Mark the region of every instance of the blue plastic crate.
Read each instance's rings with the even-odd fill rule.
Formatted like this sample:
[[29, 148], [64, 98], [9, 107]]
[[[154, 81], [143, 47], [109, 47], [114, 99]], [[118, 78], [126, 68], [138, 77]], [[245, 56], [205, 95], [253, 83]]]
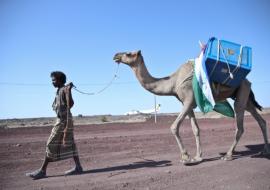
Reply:
[[227, 86], [236, 87], [240, 85], [241, 81], [245, 79], [247, 75], [251, 70], [252, 64], [252, 50], [250, 47], [244, 46], [231, 42], [223, 40], [219, 40], [216, 38], [211, 38], [208, 42], [205, 51], [205, 59], [206, 67], [210, 80], [214, 82], [220, 83]]

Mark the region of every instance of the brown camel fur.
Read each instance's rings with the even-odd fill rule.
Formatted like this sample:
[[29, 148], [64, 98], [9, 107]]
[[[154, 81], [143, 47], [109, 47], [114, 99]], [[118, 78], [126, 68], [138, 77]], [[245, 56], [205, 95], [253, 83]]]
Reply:
[[[186, 164], [202, 162], [202, 154], [200, 142], [200, 133], [194, 112], [196, 105], [192, 87], [193, 67], [192, 63], [188, 61], [184, 64], [174, 73], [168, 77], [160, 78], [155, 78], [150, 75], [145, 65], [141, 51], [136, 51], [134, 52], [126, 52], [118, 53], [114, 56], [114, 60], [118, 63], [123, 63], [131, 67], [140, 83], [145, 89], [157, 95], [166, 96], [174, 96], [184, 105], [181, 112], [171, 126], [171, 132], [175, 137], [181, 153], [180, 161]], [[244, 131], [243, 122], [244, 114], [245, 110], [249, 111], [259, 124], [262, 132], [265, 144], [264, 153], [270, 154], [270, 149], [268, 145], [267, 128], [266, 122], [257, 111], [256, 107], [261, 110], [261, 106], [256, 101], [253, 93], [251, 89], [251, 83], [245, 79], [238, 88], [229, 88], [224, 86], [220, 86], [219, 93], [213, 93], [215, 100], [218, 101], [224, 100], [227, 98], [234, 98], [234, 108], [236, 116], [236, 120], [237, 126], [234, 141], [224, 157], [221, 158], [224, 160], [232, 160], [232, 154]], [[179, 129], [186, 116], [189, 116], [193, 132], [195, 136], [196, 144], [196, 157], [191, 158], [184, 147], [179, 133]]]

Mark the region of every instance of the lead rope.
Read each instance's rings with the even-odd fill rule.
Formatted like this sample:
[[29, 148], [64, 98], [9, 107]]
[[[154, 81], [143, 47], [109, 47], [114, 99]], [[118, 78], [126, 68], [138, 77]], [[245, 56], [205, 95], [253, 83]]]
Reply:
[[85, 92], [80, 90], [75, 86], [73, 86], [74, 90], [75, 90], [80, 93], [86, 95], [96, 95], [101, 93], [107, 89], [112, 85], [114, 81], [118, 76], [117, 76], [119, 69], [119, 63], [117, 67], [117, 68], [113, 77], [108, 83], [107, 85], [106, 85], [101, 89], [95, 92]]

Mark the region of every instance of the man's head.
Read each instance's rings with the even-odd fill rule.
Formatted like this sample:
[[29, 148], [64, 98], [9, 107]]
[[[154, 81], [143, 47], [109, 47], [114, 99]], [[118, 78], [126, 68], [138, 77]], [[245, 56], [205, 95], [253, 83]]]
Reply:
[[55, 71], [50, 73], [52, 74], [50, 75], [51, 77], [53, 86], [57, 88], [62, 86], [65, 85], [66, 81], [66, 76], [63, 72], [59, 71]]

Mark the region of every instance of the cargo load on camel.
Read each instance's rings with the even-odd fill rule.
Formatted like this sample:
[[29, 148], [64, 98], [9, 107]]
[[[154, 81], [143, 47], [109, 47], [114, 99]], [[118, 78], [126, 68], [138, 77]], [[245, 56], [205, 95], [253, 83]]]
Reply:
[[244, 46], [231, 42], [223, 40], [220, 40], [214, 37], [209, 39], [208, 44], [203, 47], [199, 57], [195, 59], [194, 69], [193, 84], [193, 89], [195, 97], [196, 103], [202, 112], [205, 113], [214, 110], [222, 114], [230, 117], [234, 117], [234, 112], [230, 105], [226, 100], [221, 102], [216, 102], [214, 98], [213, 93], [218, 94], [220, 85], [224, 86], [228, 86], [230, 88], [237, 88], [246, 77], [251, 70], [252, 62], [251, 58], [252, 54], [252, 51], [250, 47]]
[[210, 82], [215, 82], [232, 87], [237, 87], [240, 85], [241, 81], [245, 79], [247, 75], [251, 70], [252, 64], [252, 49], [249, 47], [223, 40], [218, 39], [213, 37], [208, 42], [204, 54], [206, 67], [210, 81]]

